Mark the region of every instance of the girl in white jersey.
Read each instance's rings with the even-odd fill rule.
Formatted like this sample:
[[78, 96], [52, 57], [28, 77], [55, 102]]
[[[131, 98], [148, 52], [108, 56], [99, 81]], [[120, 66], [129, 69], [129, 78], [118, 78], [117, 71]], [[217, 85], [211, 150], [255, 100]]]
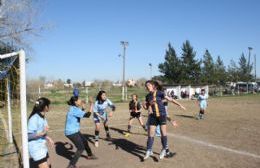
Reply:
[[94, 112], [93, 119], [94, 117], [95, 129], [95, 147], [98, 147], [99, 145], [98, 141], [99, 141], [100, 124], [102, 120], [106, 132], [106, 136], [109, 140], [111, 137], [109, 132], [108, 121], [108, 116], [112, 117], [113, 113], [114, 112], [110, 112], [109, 115], [108, 115], [106, 110], [108, 106], [109, 107], [113, 110], [111, 111], [115, 111], [115, 107], [113, 103], [106, 97], [106, 92], [104, 91], [99, 91], [99, 92], [96, 98], [96, 102], [95, 103], [93, 112]]
[[201, 93], [198, 97], [198, 101], [200, 108], [199, 115], [198, 113], [197, 119], [199, 120], [204, 118], [204, 116], [207, 106], [207, 101], [208, 97], [205, 93], [205, 89], [201, 89]]

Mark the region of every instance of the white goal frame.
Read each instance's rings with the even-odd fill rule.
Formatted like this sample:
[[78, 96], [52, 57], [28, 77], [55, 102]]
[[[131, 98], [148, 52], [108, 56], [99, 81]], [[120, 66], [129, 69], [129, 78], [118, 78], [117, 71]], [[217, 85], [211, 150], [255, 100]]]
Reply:
[[[27, 122], [27, 118], [26, 89], [26, 75], [25, 66], [26, 62], [25, 59], [26, 59], [24, 50], [19, 50], [21, 51], [0, 55], [0, 60], [3, 59], [15, 56], [18, 56], [19, 58], [20, 74], [20, 80], [19, 78], [20, 84], [20, 94], [21, 120], [22, 143], [22, 151], [23, 167], [25, 168], [29, 168], [29, 162], [28, 143], [28, 139]], [[9, 142], [13, 143], [12, 134], [12, 128], [11, 109], [10, 97], [9, 80], [7, 83], [7, 94], [8, 92], [7, 99], [8, 118], [9, 136]]]

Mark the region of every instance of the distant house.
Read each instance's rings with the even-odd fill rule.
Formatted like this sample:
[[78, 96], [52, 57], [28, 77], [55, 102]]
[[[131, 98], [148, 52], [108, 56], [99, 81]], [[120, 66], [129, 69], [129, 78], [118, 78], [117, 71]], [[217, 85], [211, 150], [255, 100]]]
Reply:
[[132, 79], [133, 80], [129, 80], [127, 81], [127, 85], [128, 87], [132, 87], [136, 86], [136, 81]]
[[65, 83], [64, 86], [64, 88], [73, 88], [73, 84], [71, 84]]
[[118, 80], [117, 82], [113, 83], [113, 86], [116, 87], [121, 87], [122, 86], [122, 82], [121, 84]]
[[44, 88], [47, 89], [53, 88], [54, 87], [54, 83], [52, 82], [48, 82], [44, 84]]

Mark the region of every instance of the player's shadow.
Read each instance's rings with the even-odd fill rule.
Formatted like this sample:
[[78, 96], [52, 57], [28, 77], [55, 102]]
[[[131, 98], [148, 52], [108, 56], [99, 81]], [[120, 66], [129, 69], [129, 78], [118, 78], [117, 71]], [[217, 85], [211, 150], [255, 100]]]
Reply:
[[196, 119], [196, 117], [194, 116], [187, 115], [179, 114], [175, 114], [175, 116], [180, 117], [192, 119]]
[[[73, 152], [74, 146], [70, 143], [66, 142], [62, 142], [58, 141], [59, 142], [55, 142], [55, 148], [56, 154], [65, 158], [69, 160], [71, 160], [73, 157], [75, 153], [74, 150]], [[87, 156], [85, 155], [81, 155], [81, 157], [83, 157], [87, 158]]]
[[[128, 131], [113, 127], [110, 127], [110, 129], [119, 133], [119, 134], [126, 135], [124, 134], [128, 133]], [[147, 136], [147, 133], [141, 133], [131, 132], [132, 135], [143, 135]]]
[[[121, 138], [115, 139], [117, 138], [112, 138], [109, 140], [106, 141], [110, 141], [109, 145], [115, 145], [115, 148], [116, 150], [121, 149], [139, 158], [142, 163], [144, 160], [143, 158], [146, 152], [146, 147], [139, 145], [126, 139]], [[116, 131], [124, 136], [126, 131], [116, 128], [112, 127], [109, 129]], [[157, 162], [158, 162], [158, 159], [156, 157], [152, 156], [151, 156], [154, 161]], [[159, 154], [157, 153], [155, 152], [155, 154]]]

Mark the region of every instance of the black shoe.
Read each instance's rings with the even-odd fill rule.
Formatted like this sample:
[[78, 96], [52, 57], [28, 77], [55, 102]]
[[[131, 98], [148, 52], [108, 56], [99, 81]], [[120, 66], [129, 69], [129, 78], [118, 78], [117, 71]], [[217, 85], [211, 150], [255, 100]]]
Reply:
[[111, 140], [111, 137], [109, 133], [106, 134], [107, 140]]
[[166, 152], [165, 158], [170, 158], [176, 155], [176, 152], [172, 152], [168, 151], [169, 152]]
[[88, 161], [89, 160], [94, 160], [99, 159], [93, 154], [89, 156], [87, 156]]

